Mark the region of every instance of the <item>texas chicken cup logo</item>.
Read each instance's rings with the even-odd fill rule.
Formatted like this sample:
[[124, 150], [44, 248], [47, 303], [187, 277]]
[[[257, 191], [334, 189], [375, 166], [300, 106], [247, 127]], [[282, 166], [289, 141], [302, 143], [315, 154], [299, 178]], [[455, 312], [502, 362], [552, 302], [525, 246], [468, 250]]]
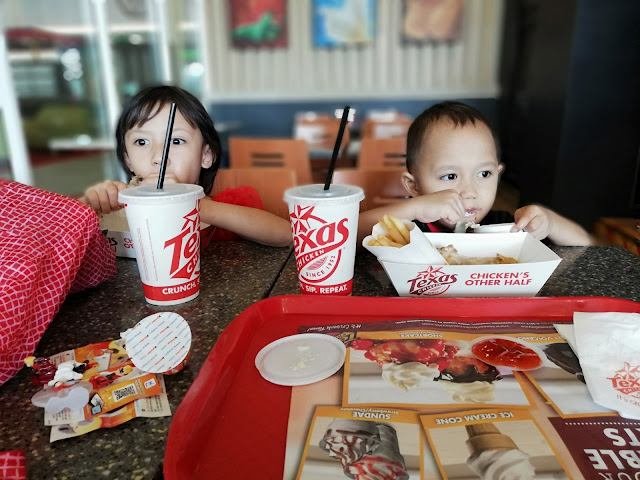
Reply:
[[348, 219], [344, 218], [330, 223], [314, 214], [314, 207], [295, 206], [294, 210], [290, 215], [292, 230], [294, 238], [294, 247], [298, 270], [301, 278], [310, 283], [321, 282], [332, 276], [339, 264], [342, 254], [342, 247], [346, 242], [349, 236], [349, 231], [347, 225]]
[[633, 366], [625, 362], [623, 368], [615, 372], [613, 377], [607, 377], [611, 381], [614, 389], [623, 394], [640, 400], [640, 365]]
[[199, 274], [200, 242], [200, 228], [199, 201], [197, 201], [196, 206], [192, 211], [183, 217], [185, 221], [179, 234], [165, 242], [164, 249], [172, 248], [172, 256], [170, 268], [170, 277], [189, 279]]
[[426, 295], [433, 296], [440, 295], [447, 291], [453, 283], [457, 282], [457, 278], [456, 274], [447, 274], [442, 271], [442, 266], [429, 266], [427, 270], [418, 273], [416, 278], [408, 280], [410, 286], [409, 293], [413, 295]]

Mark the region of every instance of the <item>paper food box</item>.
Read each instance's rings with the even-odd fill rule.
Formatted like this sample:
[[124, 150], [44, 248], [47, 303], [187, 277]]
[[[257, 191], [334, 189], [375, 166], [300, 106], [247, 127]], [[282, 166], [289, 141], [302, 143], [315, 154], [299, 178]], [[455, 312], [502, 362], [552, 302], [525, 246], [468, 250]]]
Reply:
[[130, 232], [124, 209], [112, 213], [102, 215], [100, 219], [100, 227], [107, 238], [111, 247], [115, 252], [117, 257], [122, 257], [135, 258], [136, 256], [132, 241]]
[[[368, 242], [380, 232], [379, 224], [374, 227], [373, 235], [363, 239], [363, 246], [376, 255], [400, 296], [477, 297], [522, 297], [535, 296], [561, 261], [557, 255], [541, 242], [525, 232], [487, 234], [423, 233], [412, 222], [404, 221], [410, 230], [411, 242], [402, 248], [375, 246], [368, 246]], [[435, 249], [430, 252], [415, 252], [430, 242], [436, 249], [453, 245], [459, 255], [467, 257], [494, 257], [498, 254], [516, 259], [518, 263], [508, 264], [462, 265], [447, 265]]]

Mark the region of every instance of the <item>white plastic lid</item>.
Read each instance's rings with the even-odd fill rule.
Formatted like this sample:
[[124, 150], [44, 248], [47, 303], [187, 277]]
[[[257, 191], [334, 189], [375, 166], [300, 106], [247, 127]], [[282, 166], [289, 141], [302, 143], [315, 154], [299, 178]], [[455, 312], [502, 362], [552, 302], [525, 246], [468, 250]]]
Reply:
[[136, 367], [145, 372], [154, 373], [162, 373], [173, 369], [185, 359], [191, 348], [191, 333], [189, 325], [182, 316], [174, 312], [159, 312], [144, 318], [132, 328], [121, 334], [125, 341], [127, 353]]
[[169, 203], [173, 203], [177, 201], [186, 201], [198, 199], [204, 197], [204, 192], [202, 187], [198, 185], [188, 184], [164, 184], [162, 191], [151, 185], [147, 185], [127, 188], [119, 192], [118, 199], [120, 203], [127, 204], [136, 204], [153, 205]]
[[297, 203], [303, 203], [307, 205], [343, 205], [348, 203], [359, 202], [364, 199], [364, 194], [363, 189], [357, 186], [332, 184], [328, 190], [324, 190], [324, 184], [310, 184], [308, 185], [296, 186], [285, 191], [284, 196], [284, 201], [288, 203], [296, 202]]
[[504, 224], [480, 225], [472, 227], [475, 233], [510, 233], [511, 228], [516, 224], [512, 223], [502, 223]]
[[255, 364], [263, 378], [275, 384], [290, 386], [303, 385], [314, 383], [329, 377], [339, 370], [344, 363], [346, 348], [342, 341], [332, 336], [323, 334], [301, 334], [282, 338], [267, 345], [256, 355]]

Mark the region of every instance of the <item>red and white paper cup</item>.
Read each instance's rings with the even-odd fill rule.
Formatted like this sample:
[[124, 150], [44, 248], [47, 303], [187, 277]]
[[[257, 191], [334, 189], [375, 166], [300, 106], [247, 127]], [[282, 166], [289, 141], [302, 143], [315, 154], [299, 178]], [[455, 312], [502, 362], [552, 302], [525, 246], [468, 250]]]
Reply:
[[294, 187], [285, 191], [284, 200], [288, 203], [301, 293], [306, 294], [333, 295], [350, 295], [352, 290], [359, 212], [359, 203], [365, 198], [361, 187], [345, 185], [332, 185], [327, 191], [321, 183]]
[[148, 303], [158, 305], [172, 305], [186, 302], [198, 296], [200, 283], [200, 198], [204, 197], [203, 187], [197, 185], [183, 184], [167, 184], [160, 190], [151, 185], [128, 188], [119, 193], [119, 202], [124, 204], [145, 297]]

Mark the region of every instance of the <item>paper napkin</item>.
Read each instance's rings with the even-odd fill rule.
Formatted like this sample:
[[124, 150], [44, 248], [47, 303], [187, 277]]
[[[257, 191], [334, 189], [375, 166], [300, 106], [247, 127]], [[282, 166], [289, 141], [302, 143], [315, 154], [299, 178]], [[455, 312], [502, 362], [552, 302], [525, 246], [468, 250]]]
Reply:
[[400, 248], [377, 246], [370, 246], [369, 242], [380, 235], [385, 236], [386, 232], [382, 225], [378, 222], [372, 229], [372, 234], [364, 238], [362, 242], [363, 246], [381, 260], [410, 264], [445, 265], [446, 263], [443, 257], [427, 238], [414, 222], [406, 220], [402, 220], [409, 231], [410, 237], [410, 243]]
[[640, 419], [640, 314], [611, 312], [607, 313], [592, 313], [574, 312], [574, 330], [579, 358], [588, 389], [595, 402], [603, 406], [617, 411], [623, 418]]

